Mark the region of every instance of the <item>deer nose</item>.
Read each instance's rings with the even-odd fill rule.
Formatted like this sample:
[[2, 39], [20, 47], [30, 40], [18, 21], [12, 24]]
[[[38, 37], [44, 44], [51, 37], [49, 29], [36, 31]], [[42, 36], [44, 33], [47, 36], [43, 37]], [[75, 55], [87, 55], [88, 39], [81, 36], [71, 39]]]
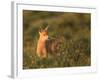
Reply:
[[50, 40], [50, 37], [48, 37], [48, 40]]

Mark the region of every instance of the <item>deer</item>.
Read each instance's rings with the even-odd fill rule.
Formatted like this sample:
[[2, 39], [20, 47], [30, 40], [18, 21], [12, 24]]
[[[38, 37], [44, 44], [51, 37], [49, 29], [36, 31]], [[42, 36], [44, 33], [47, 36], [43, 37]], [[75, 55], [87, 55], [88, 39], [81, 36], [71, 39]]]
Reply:
[[53, 38], [54, 39], [49, 39], [48, 34], [48, 26], [44, 29], [41, 28], [39, 31], [39, 38], [37, 44], [37, 53], [38, 57], [42, 58], [46, 58], [47, 57], [47, 53], [57, 53], [58, 49], [59, 50], [61, 42], [61, 40]]

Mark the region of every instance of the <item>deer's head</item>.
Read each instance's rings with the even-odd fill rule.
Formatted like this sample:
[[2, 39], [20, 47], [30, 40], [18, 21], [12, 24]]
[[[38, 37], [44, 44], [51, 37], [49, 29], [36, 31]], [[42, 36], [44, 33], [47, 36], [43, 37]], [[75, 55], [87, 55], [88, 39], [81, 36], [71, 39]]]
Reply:
[[40, 38], [42, 41], [46, 41], [48, 38], [48, 26], [44, 29], [41, 28], [39, 31]]

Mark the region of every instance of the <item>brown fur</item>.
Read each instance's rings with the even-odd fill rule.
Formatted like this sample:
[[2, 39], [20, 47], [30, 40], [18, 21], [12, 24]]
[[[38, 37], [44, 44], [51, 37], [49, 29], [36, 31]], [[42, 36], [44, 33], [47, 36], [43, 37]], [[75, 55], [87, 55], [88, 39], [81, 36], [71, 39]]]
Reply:
[[37, 55], [41, 58], [45, 58], [47, 55], [47, 53], [56, 53], [59, 48], [59, 44], [62, 42], [58, 40], [60, 39], [48, 39], [48, 29], [47, 31], [48, 28], [43, 29], [45, 30], [40, 30], [39, 33], [40, 36], [37, 44]]
[[47, 52], [52, 54], [57, 53], [58, 49], [59, 50], [61, 42], [59, 39], [50, 39], [46, 41], [46, 46]]

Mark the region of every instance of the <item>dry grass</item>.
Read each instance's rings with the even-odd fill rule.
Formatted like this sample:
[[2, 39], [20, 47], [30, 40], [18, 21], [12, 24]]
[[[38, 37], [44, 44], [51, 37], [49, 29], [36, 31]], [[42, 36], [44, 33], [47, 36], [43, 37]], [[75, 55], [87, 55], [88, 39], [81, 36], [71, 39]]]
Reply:
[[[90, 51], [91, 47], [90, 40], [91, 42], [90, 27], [91, 27], [90, 23], [91, 17], [90, 19], [90, 14], [86, 13], [70, 13], [54, 12], [36, 11], [30, 11], [24, 10], [23, 13], [23, 25], [24, 29], [23, 33], [24, 38], [23, 47], [24, 47], [23, 52], [23, 69], [43, 68], [47, 68], [64, 67], [69, 67], [86, 66], [90, 66], [91, 64], [91, 53]], [[53, 55], [49, 53], [48, 54], [47, 58], [43, 59], [40, 59], [36, 54], [37, 41], [39, 37], [38, 31], [40, 27], [40, 26], [45, 27], [48, 25], [50, 25], [49, 30], [49, 36], [52, 38], [60, 37], [63, 43], [62, 42], [61, 47], [59, 50], [56, 54], [56, 56]]]

